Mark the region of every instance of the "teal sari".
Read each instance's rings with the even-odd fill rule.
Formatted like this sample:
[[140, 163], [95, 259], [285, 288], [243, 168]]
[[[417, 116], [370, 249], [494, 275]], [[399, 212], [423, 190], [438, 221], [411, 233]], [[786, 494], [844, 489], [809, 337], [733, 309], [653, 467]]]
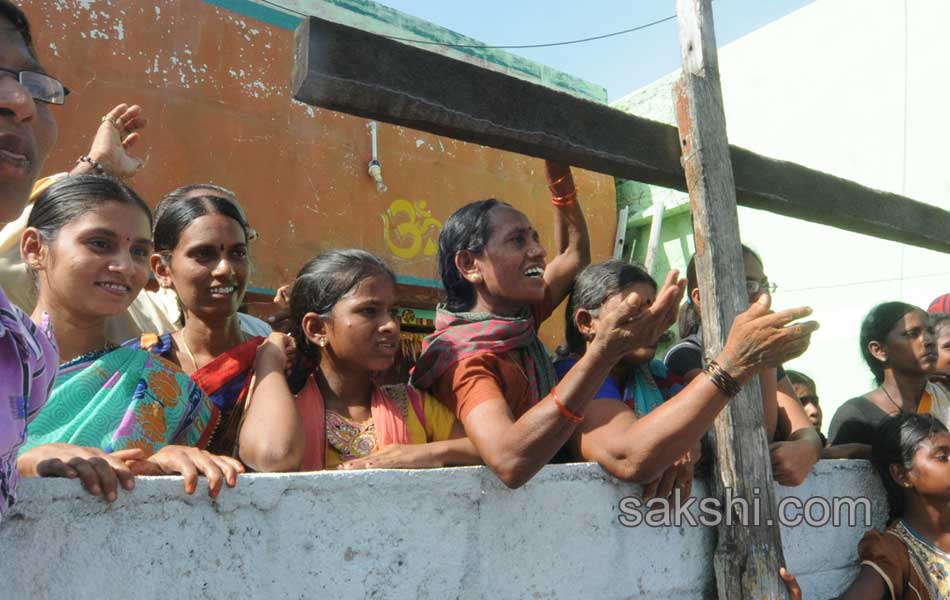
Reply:
[[206, 395], [191, 378], [170, 362], [147, 350], [120, 347], [91, 353], [60, 365], [53, 390], [46, 404], [29, 427], [27, 439], [19, 453], [42, 444], [63, 443], [99, 448], [107, 452], [125, 449], [140, 448], [150, 455], [167, 445], [174, 444], [202, 448], [206, 446], [220, 417]]

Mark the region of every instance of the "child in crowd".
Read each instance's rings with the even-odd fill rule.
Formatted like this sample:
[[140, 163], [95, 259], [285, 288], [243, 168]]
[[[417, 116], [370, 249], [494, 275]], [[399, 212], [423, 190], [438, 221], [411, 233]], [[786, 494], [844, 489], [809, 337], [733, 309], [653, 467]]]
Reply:
[[[59, 81], [48, 75], [38, 61], [32, 42], [30, 26], [23, 12], [9, 0], [0, 0], [0, 67], [3, 71], [0, 81], [0, 192], [0, 228], [16, 218], [26, 203], [32, 187], [57, 136], [57, 125], [51, 113], [50, 105], [63, 104], [67, 91]], [[55, 376], [58, 354], [45, 319], [40, 315], [39, 326], [11, 302], [0, 286], [0, 517], [14, 501], [17, 481], [17, 451], [26, 438], [27, 426], [36, 416], [47, 400]]]
[[[868, 531], [858, 545], [858, 555], [861, 566], [858, 576], [838, 598], [844, 600], [892, 599], [901, 600], [938, 600], [950, 597], [950, 476], [950, 432], [933, 414], [900, 413], [882, 419], [875, 431], [872, 454], [872, 461], [885, 487], [890, 508], [890, 522], [884, 532]], [[794, 577], [783, 569], [781, 574], [789, 587], [793, 599], [801, 600], [803, 594]]]
[[635, 292], [603, 317], [603, 329], [590, 349], [558, 384], [548, 353], [537, 335], [538, 326], [569, 293], [577, 273], [589, 262], [589, 239], [570, 171], [568, 166], [548, 161], [545, 168], [556, 214], [555, 225], [558, 254], [549, 264], [545, 262], [546, 252], [526, 215], [507, 204], [493, 199], [471, 203], [454, 212], [440, 232], [438, 258], [447, 300], [437, 311], [436, 332], [427, 338], [410, 380], [416, 387], [430, 390], [455, 412], [484, 461], [508, 487], [519, 487], [551, 460], [584, 420], [587, 406], [617, 361], [635, 347], [648, 343], [673, 323], [683, 287], [674, 270], [650, 307]]
[[[735, 392], [722, 384], [723, 377], [739, 384], [746, 384], [756, 373], [804, 353], [809, 338], [817, 323], [803, 323], [798, 327], [787, 326], [790, 321], [809, 314], [810, 309], [800, 308], [769, 314], [768, 296], [764, 295], [744, 313], [736, 318], [722, 352], [711, 364], [725, 371], [725, 376], [708, 367], [703, 376], [694, 377], [686, 387], [668, 378], [663, 363], [654, 359], [659, 336], [633, 349], [620, 359], [586, 408], [584, 421], [571, 439], [570, 446], [576, 458], [599, 462], [610, 474], [646, 485], [643, 495], [665, 497], [678, 489], [685, 496], [689, 494], [700, 439]], [[566, 319], [564, 358], [554, 365], [562, 377], [589, 349], [601, 333], [602, 316], [634, 292], [649, 306], [657, 294], [657, 283], [641, 268], [619, 260], [610, 260], [586, 268], [578, 276], [568, 304]]]
[[61, 362], [48, 403], [32, 422], [17, 464], [22, 475], [79, 477], [89, 492], [113, 500], [116, 495], [116, 477], [126, 489], [132, 489], [132, 472], [184, 474], [186, 492], [194, 492], [198, 472], [208, 476], [211, 496], [216, 495], [225, 481], [232, 487], [243, 468], [234, 458], [216, 456], [202, 450], [214, 426], [211, 402], [187, 375], [152, 351], [116, 346], [106, 338], [104, 320], [125, 311], [147, 281], [152, 250], [150, 210], [132, 189], [108, 177], [86, 175], [61, 179], [45, 189], [31, 211], [21, 244], [21, 254], [36, 278], [40, 290], [33, 319], [47, 315], [58, 336]]
[[275, 344], [261, 349], [258, 378], [239, 437], [240, 458], [257, 471], [309, 471], [336, 468], [422, 468], [479, 464], [479, 456], [450, 411], [430, 395], [403, 384], [379, 387], [374, 376], [392, 367], [399, 347], [400, 324], [395, 316], [396, 284], [394, 273], [376, 256], [361, 250], [334, 250], [312, 259], [301, 269], [290, 293], [293, 333], [300, 359], [296, 373], [289, 383], [283, 373], [287, 349]]

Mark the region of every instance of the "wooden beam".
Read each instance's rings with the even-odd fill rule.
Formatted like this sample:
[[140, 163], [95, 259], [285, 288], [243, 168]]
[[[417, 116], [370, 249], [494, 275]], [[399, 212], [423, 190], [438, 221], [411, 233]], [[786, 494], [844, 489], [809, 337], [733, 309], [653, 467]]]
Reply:
[[[734, 318], [748, 307], [735, 190], [726, 129], [710, 0], [677, 0], [677, 14], [684, 74], [674, 87], [677, 119], [683, 151], [683, 164], [689, 191], [696, 248], [697, 279], [700, 287], [703, 334], [707, 361], [721, 352]], [[720, 525], [714, 560], [719, 600], [757, 600], [787, 597], [777, 571], [784, 564], [769, 450], [765, 433], [761, 392], [757, 376], [743, 389], [717, 417], [712, 433], [715, 458], [713, 488], [723, 507], [730, 506], [730, 493], [749, 502], [759, 498], [763, 512], [746, 522]]]
[[[541, 158], [555, 158], [583, 168], [641, 182], [686, 190], [677, 130], [672, 126], [645, 119], [493, 70], [311, 16], [296, 31], [296, 57], [292, 81], [294, 98], [305, 103]], [[877, 190], [792, 163], [771, 159], [737, 147], [730, 147], [738, 204], [873, 236], [950, 253], [950, 212], [933, 206]]]

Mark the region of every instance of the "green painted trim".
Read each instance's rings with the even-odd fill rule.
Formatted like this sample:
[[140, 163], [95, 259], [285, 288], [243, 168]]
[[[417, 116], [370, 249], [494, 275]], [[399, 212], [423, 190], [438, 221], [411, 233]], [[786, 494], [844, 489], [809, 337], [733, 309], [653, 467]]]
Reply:
[[203, 0], [204, 2], [269, 24], [278, 27], [289, 30], [295, 30], [302, 20], [302, 18], [275, 8], [255, 3], [249, 0]]
[[250, 286], [246, 287], [246, 292], [256, 294], [275, 296], [277, 291], [273, 289]]
[[[640, 216], [635, 215], [628, 219], [627, 226], [628, 229], [641, 227], [652, 223], [653, 217], [652, 215]], [[672, 207], [665, 210], [664, 215], [664, 219], [688, 212], [690, 211], [690, 204], [687, 202]]]
[[430, 279], [413, 276], [403, 275], [397, 275], [396, 280], [398, 284], [409, 285], [432, 288], [442, 289], [442, 284], [440, 280]]
[[[317, 15], [368, 31], [401, 37], [416, 37], [422, 40], [455, 44], [481, 44], [481, 41], [438, 26], [432, 23], [369, 0], [301, 0], [297, 1], [281, 0], [269, 0], [284, 9], [249, 0], [202, 0], [206, 3], [285, 29], [294, 30], [303, 19], [294, 12]], [[606, 88], [503, 50], [486, 48], [441, 48], [452, 53], [462, 54], [491, 63], [506, 71], [517, 74], [529, 80], [600, 103], [606, 103], [608, 98]], [[335, 10], [341, 14], [332, 15]]]

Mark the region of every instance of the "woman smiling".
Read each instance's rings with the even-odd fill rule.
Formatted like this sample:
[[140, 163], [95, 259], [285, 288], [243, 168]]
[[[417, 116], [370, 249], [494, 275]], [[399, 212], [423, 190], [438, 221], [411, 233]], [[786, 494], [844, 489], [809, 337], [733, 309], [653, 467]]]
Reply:
[[153, 352], [112, 345], [104, 335], [105, 318], [124, 312], [147, 281], [152, 250], [151, 213], [140, 197], [123, 183], [101, 176], [79, 176], [58, 181], [47, 188], [33, 207], [21, 243], [21, 254], [38, 281], [39, 297], [33, 318], [46, 314], [60, 337], [60, 368], [48, 403], [32, 423], [17, 466], [22, 475], [79, 477], [91, 493], [115, 499], [116, 475], [126, 489], [132, 489], [132, 472], [124, 461], [132, 461], [135, 472], [184, 474], [187, 492], [194, 491], [198, 472], [208, 476], [211, 495], [216, 495], [225, 479], [232, 487], [242, 467], [237, 461], [200, 451], [214, 425], [211, 402], [185, 373]]
[[576, 274], [589, 262], [589, 239], [569, 167], [549, 161], [546, 167], [556, 218], [557, 256], [548, 264], [537, 232], [525, 215], [511, 206], [493, 199], [470, 203], [455, 212], [445, 223], [439, 239], [439, 263], [447, 299], [438, 309], [435, 333], [427, 339], [412, 375], [412, 384], [431, 391], [456, 413], [483, 460], [508, 487], [517, 487], [526, 482], [561, 449], [584, 419], [585, 410], [617, 361], [635, 347], [646, 344], [673, 323], [683, 286], [674, 270], [649, 307], [636, 292], [625, 296], [614, 309], [604, 315], [603, 329], [587, 352], [558, 383], [548, 354], [537, 334], [537, 329], [569, 292]]

